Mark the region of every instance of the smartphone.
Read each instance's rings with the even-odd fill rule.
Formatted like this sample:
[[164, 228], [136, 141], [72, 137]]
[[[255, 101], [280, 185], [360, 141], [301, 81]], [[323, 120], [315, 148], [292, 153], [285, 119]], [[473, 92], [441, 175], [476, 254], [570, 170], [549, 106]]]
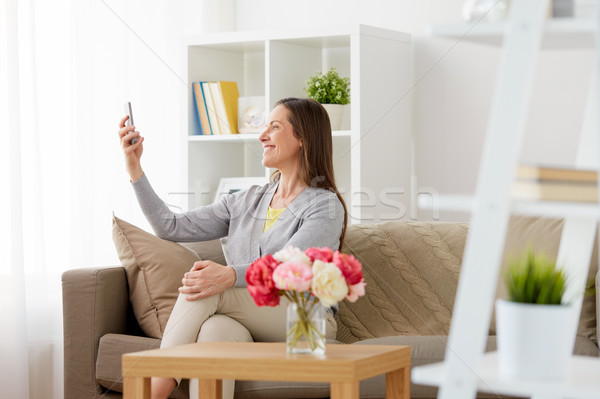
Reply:
[[[131, 102], [127, 102], [125, 105], [125, 112], [129, 115], [129, 119], [126, 122], [126, 126], [130, 126], [134, 124], [132, 110]], [[136, 137], [135, 137], [130, 140], [130, 144], [134, 144], [137, 142], [138, 138]]]

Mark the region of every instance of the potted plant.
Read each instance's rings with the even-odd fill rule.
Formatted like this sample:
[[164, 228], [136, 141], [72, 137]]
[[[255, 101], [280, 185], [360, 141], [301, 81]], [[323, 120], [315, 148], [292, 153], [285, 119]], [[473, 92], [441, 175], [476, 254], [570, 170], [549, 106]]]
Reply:
[[567, 279], [563, 270], [556, 268], [556, 260], [551, 260], [543, 253], [535, 253], [530, 246], [522, 256], [515, 258], [509, 262], [504, 278], [508, 293], [508, 300], [498, 300], [496, 304], [498, 357], [500, 373], [506, 376], [529, 378], [565, 378], [567, 371], [568, 360], [572, 353], [577, 326], [578, 307], [572, 304], [563, 303], [563, 297], [567, 284]]
[[340, 130], [344, 111], [344, 105], [350, 104], [350, 82], [349, 78], [341, 78], [335, 68], [331, 68], [328, 72], [324, 74], [320, 72], [309, 78], [306, 83], [307, 85], [305, 89], [308, 97], [313, 99], [322, 104], [326, 109], [329, 115], [332, 127], [332, 130]]

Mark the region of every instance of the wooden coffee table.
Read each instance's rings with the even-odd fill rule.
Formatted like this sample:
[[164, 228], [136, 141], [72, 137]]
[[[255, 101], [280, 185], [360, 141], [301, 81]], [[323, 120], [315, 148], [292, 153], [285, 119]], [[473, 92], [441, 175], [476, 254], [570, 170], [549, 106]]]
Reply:
[[150, 399], [150, 377], [199, 378], [200, 398], [221, 399], [222, 379], [245, 380], [321, 382], [330, 382], [331, 399], [359, 399], [359, 381], [381, 374], [386, 374], [386, 399], [410, 399], [410, 346], [360, 345], [327, 345], [326, 354], [320, 358], [307, 355], [287, 355], [285, 343], [213, 343], [205, 342], [133, 353], [123, 355], [122, 366], [124, 381], [124, 399]]

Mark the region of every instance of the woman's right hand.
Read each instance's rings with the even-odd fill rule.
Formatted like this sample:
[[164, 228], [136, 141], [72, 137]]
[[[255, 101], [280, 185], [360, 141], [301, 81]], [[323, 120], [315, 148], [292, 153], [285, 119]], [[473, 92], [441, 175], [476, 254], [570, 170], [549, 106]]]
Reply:
[[[140, 161], [143, 151], [143, 144], [144, 138], [140, 136], [139, 132], [135, 130], [135, 126], [126, 126], [125, 123], [129, 118], [128, 114], [120, 120], [119, 129], [119, 135], [121, 146], [125, 155], [126, 169], [131, 181], [134, 182], [138, 180], [143, 176], [143, 172]], [[137, 142], [134, 144], [130, 144], [130, 140], [137, 136]]]

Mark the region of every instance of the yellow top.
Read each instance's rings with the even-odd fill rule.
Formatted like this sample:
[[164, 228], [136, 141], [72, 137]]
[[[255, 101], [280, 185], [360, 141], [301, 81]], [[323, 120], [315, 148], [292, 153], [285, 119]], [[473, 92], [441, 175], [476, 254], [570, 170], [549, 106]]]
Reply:
[[286, 208], [276, 209], [269, 206], [268, 209], [263, 231], [264, 232], [271, 228], [275, 223]]

